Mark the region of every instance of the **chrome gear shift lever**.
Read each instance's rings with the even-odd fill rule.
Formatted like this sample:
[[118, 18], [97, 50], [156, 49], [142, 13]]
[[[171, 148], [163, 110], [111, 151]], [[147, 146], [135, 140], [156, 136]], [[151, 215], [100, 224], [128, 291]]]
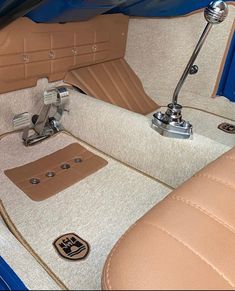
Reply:
[[186, 139], [191, 137], [192, 133], [192, 125], [188, 122], [182, 119], [182, 113], [181, 115], [182, 106], [178, 102], [178, 97], [181, 89], [184, 84], [186, 79], [189, 74], [192, 67], [211, 29], [213, 25], [220, 23], [224, 21], [228, 14], [228, 7], [226, 3], [220, 0], [211, 2], [205, 9], [204, 12], [204, 16], [207, 22], [208, 22], [205, 28], [187, 65], [179, 81], [173, 94], [172, 103], [168, 104], [168, 108], [165, 114], [158, 112], [153, 115], [152, 126], [157, 132], [164, 136], [176, 138]]

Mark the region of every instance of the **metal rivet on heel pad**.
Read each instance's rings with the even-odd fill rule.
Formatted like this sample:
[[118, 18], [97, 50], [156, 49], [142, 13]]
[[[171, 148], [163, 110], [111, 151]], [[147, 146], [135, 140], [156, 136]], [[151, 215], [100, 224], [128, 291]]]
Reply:
[[66, 163], [61, 165], [61, 169], [66, 170], [67, 170], [71, 167], [70, 164]]
[[82, 163], [83, 162], [82, 158], [75, 158], [74, 161], [76, 163]]
[[46, 177], [50, 178], [55, 176], [56, 175], [55, 172], [49, 171], [51, 172], [47, 172], [46, 175]]
[[36, 185], [40, 183], [40, 180], [37, 178], [32, 178], [31, 180], [30, 178], [30, 183], [34, 185]]

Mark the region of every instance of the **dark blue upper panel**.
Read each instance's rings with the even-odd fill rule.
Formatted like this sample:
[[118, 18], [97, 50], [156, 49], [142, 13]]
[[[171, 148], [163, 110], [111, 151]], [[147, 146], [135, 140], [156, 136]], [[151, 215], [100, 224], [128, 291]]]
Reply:
[[[206, 6], [211, 0], [42, 0], [43, 3], [26, 15], [36, 22], [65, 22], [86, 20], [100, 14], [107, 13], [116, 13], [120, 12], [127, 15], [136, 16], [154, 17], [175, 16], [186, 14]], [[18, 5], [31, 0], [0, 0], [0, 16]]]
[[0, 16], [2, 16], [17, 5], [21, 4], [22, 0], [0, 0]]
[[36, 9], [32, 11], [27, 15], [33, 20], [37, 22], [59, 22], [80, 21], [89, 19], [97, 15], [102, 14], [121, 4], [125, 2], [125, 0], [46, 0]]
[[[128, 15], [132, 16], [155, 17], [169, 17], [183, 15], [205, 7], [212, 1], [210, 0], [128, 0], [122, 4], [115, 8], [110, 12], [114, 13], [121, 12]], [[225, 0], [223, 1], [229, 1]]]
[[46, 0], [44, 4], [28, 14], [31, 19], [38, 22], [64, 22], [88, 19], [96, 15], [105, 13], [123, 13], [127, 15], [134, 16], [156, 17], [173, 16], [183, 15], [204, 7], [212, 0], [99, 0]]

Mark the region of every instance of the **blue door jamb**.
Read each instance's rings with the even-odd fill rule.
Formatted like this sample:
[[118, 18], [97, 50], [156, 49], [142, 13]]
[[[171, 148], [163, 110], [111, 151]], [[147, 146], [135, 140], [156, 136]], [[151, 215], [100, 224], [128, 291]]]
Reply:
[[227, 55], [227, 59], [224, 68], [223, 72], [219, 86], [217, 94], [221, 96], [225, 96], [226, 97], [232, 101], [235, 102], [235, 32], [234, 34], [231, 43], [230, 48]]

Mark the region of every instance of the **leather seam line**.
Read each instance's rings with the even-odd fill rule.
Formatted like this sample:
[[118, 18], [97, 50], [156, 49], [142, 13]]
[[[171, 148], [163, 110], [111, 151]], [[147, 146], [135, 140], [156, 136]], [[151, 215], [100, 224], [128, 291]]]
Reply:
[[110, 268], [113, 257], [116, 252], [119, 248], [122, 241], [136, 225], [137, 225], [138, 221], [127, 230], [127, 232], [122, 235], [122, 236], [116, 244], [111, 252], [107, 262], [107, 264], [104, 271], [107, 282], [104, 283], [108, 286], [108, 290], [113, 290], [111, 285], [110, 272], [111, 268]]
[[149, 225], [158, 229], [162, 232], [166, 234], [181, 244], [186, 248], [188, 249], [195, 255], [199, 258], [205, 263], [212, 269], [221, 277], [228, 283], [230, 287], [235, 288], [235, 287], [231, 281], [219, 270], [204, 257], [185, 242], [182, 240], [178, 238], [165, 229], [158, 225], [145, 221], [143, 221], [143, 224], [145, 224]]
[[225, 159], [234, 160], [235, 162], [235, 157], [227, 155], [223, 155], [225, 156], [220, 157]]
[[224, 227], [230, 231], [234, 234], [235, 234], [235, 230], [234, 227], [229, 224], [226, 223], [218, 217], [212, 213], [211, 213], [204, 209], [199, 205], [195, 203], [180, 196], [176, 195], [172, 195], [168, 198], [179, 201], [187, 205], [188, 206], [192, 207], [198, 210], [210, 218], [214, 221], [220, 224]]
[[226, 182], [223, 180], [219, 178], [213, 176], [209, 174], [197, 174], [193, 176], [196, 177], [206, 178], [210, 180], [214, 181], [225, 186], [227, 186], [227, 187], [232, 189], [235, 190], [235, 185], [229, 184], [231, 183]]

